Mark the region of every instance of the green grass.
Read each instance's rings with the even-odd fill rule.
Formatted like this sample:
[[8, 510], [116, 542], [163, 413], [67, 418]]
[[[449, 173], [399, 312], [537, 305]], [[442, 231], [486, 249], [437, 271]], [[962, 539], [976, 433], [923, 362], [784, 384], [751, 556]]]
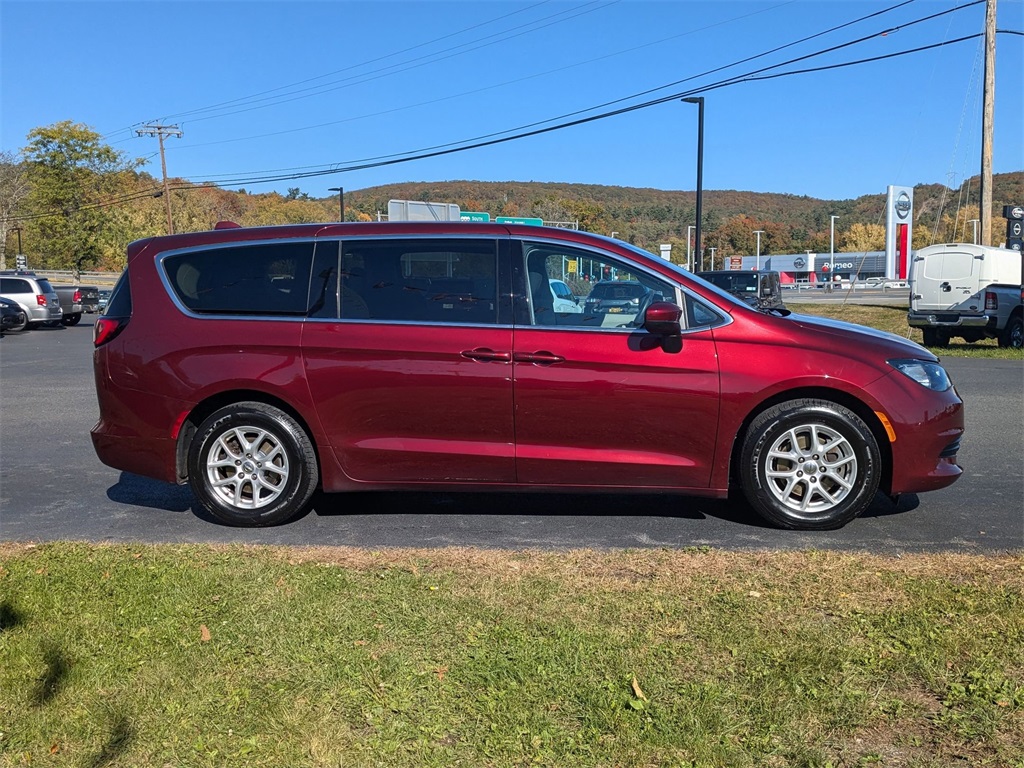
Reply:
[[[854, 304], [818, 304], [795, 302], [788, 305], [789, 310], [799, 313], [831, 318], [859, 324], [896, 334], [923, 345], [923, 335], [920, 329], [910, 327], [907, 323], [907, 307]], [[961, 339], [952, 339], [948, 347], [931, 349], [938, 356], [989, 359], [1007, 359], [1024, 360], [1024, 350], [1000, 348], [995, 339], [987, 339], [970, 344]]]
[[0, 766], [843, 766], [1024, 766], [1024, 557], [911, 556], [895, 559], [828, 553], [726, 553], [709, 550], [539, 553], [468, 550], [309, 550], [191, 546], [94, 546], [64, 543], [0, 548]]

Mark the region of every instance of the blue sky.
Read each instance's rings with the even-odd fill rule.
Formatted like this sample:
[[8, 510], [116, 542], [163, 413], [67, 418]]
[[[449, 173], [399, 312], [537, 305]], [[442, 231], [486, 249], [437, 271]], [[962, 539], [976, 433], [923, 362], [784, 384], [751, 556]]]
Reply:
[[[695, 187], [697, 106], [679, 102], [679, 94], [705, 96], [704, 188], [779, 192], [838, 200], [883, 192], [888, 184], [957, 183], [980, 171], [983, 43], [978, 39], [855, 66], [702, 89], [761, 69], [768, 74], [874, 58], [983, 32], [984, 2], [914, 25], [918, 19], [967, 5], [970, 1], [721, 0], [537, 0], [250, 2], [61, 2], [1, 0], [0, 5], [0, 149], [18, 151], [32, 128], [66, 120], [85, 123], [130, 157], [147, 157], [151, 174], [161, 175], [156, 139], [137, 137], [134, 129], [153, 122], [180, 127], [184, 137], [166, 139], [168, 173], [194, 182], [213, 181], [260, 192], [296, 187], [319, 198], [338, 185], [353, 190], [393, 182], [459, 180], [568, 182], [692, 191]], [[995, 172], [1024, 170], [1024, 37], [1004, 34], [997, 41]], [[433, 158], [333, 174], [257, 183], [260, 178], [355, 166], [420, 150], [544, 127], [662, 98], [663, 103], [535, 136]], [[1024, 0], [998, 0], [998, 28], [1024, 31]], [[868, 40], [781, 68], [777, 64], [863, 38]], [[823, 34], [872, 13], [875, 17]]]

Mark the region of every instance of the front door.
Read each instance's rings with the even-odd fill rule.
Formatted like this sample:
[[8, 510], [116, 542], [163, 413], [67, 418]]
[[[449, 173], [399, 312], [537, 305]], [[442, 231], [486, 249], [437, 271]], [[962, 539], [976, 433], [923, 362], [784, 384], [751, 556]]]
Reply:
[[[675, 286], [613, 257], [540, 241], [524, 243], [519, 283], [528, 296], [527, 309], [518, 311], [513, 351], [517, 474], [520, 483], [558, 486], [704, 488], [709, 485], [717, 433], [720, 378], [711, 330], [684, 331], [681, 351], [667, 351], [637, 323], [638, 313], [653, 300], [681, 301]], [[567, 279], [580, 297], [583, 312], [553, 312], [546, 290], [548, 277], [561, 277], [566, 264], [575, 264]]]

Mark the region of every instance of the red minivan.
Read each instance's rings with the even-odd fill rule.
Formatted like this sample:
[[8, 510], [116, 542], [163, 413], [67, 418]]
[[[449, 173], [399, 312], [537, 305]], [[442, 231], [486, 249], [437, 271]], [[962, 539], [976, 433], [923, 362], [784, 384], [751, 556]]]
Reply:
[[[147, 239], [129, 245], [127, 267], [95, 327], [94, 366], [101, 417], [91, 434], [99, 459], [113, 468], [191, 487], [200, 503], [219, 519], [238, 526], [280, 524], [305, 510], [314, 493], [369, 489], [640, 490], [722, 498], [738, 486], [758, 513], [776, 526], [827, 530], [845, 525], [868, 507], [879, 490], [890, 495], [944, 488], [962, 473], [955, 460], [963, 429], [963, 405], [935, 356], [907, 339], [854, 325], [773, 310], [760, 311], [648, 252], [594, 234], [544, 227], [490, 224], [410, 222], [306, 225], [253, 228], [222, 224], [212, 231]], [[590, 312], [586, 299], [597, 279], [637, 286], [638, 299]], [[565, 281], [579, 300], [574, 312], [555, 311], [550, 279]]]

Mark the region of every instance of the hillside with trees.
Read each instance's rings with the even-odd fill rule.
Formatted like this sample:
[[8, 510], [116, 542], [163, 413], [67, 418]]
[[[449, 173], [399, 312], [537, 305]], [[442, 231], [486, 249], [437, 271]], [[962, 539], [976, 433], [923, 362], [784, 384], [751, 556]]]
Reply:
[[[0, 265], [13, 260], [19, 234], [30, 266], [37, 269], [122, 270], [128, 242], [167, 232], [167, 216], [162, 181], [139, 169], [144, 164], [104, 144], [99, 134], [83, 124], [64, 122], [33, 130], [22, 153], [0, 152]], [[495, 216], [535, 217], [617, 237], [656, 253], [661, 243], [672, 243], [674, 261], [685, 259], [687, 226], [695, 223], [695, 192], [566, 183], [449, 181], [400, 183], [345, 192], [345, 214], [348, 221], [373, 221], [386, 214], [389, 199], [455, 203], [464, 211], [483, 211]], [[702, 222], [705, 248], [715, 248], [716, 266], [727, 256], [754, 254], [757, 230], [762, 230], [761, 254], [829, 251], [830, 216], [836, 215], [836, 251], [880, 250], [884, 244], [885, 191], [849, 200], [824, 200], [798, 195], [727, 190], [704, 190]], [[235, 191], [181, 179], [168, 180], [174, 232], [207, 230], [222, 219], [248, 226], [335, 221], [338, 215], [337, 197], [313, 198], [294, 187], [287, 194]], [[915, 185], [914, 247], [973, 238], [971, 220], [978, 218], [978, 176], [953, 189], [937, 183]], [[999, 243], [1006, 228], [1000, 214], [1004, 204], [1024, 204], [1024, 170], [993, 177], [993, 236]]]

